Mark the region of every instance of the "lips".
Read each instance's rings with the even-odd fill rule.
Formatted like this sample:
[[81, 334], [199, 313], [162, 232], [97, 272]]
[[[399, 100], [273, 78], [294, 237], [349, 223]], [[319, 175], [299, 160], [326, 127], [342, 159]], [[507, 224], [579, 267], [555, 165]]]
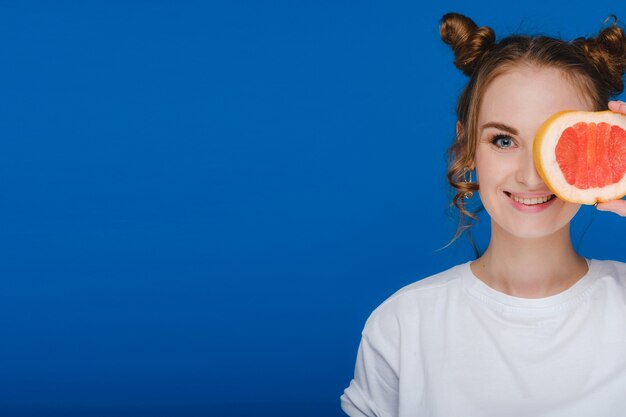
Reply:
[[556, 197], [554, 194], [515, 194], [505, 191], [505, 194], [514, 201], [521, 204], [528, 206], [532, 206], [544, 204], [550, 201]]

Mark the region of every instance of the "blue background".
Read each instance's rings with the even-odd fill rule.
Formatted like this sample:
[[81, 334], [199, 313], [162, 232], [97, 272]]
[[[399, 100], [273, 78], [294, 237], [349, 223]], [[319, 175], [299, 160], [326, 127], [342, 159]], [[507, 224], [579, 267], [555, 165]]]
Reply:
[[[453, 54], [439, 39], [438, 24], [443, 13], [456, 10], [494, 28], [498, 36], [518, 31], [572, 37], [596, 34], [609, 12], [626, 20], [626, 7], [613, 0], [586, 2], [584, 8], [565, 1], [485, 2], [341, 1], [110, 1], [0, 2], [0, 191], [2, 220], [0, 274], [0, 414], [5, 415], [340, 416], [339, 397], [351, 378], [362, 326], [372, 309], [401, 286], [470, 259], [474, 253], [465, 239], [439, 251], [454, 234], [457, 219], [448, 210], [445, 152], [454, 134], [456, 97], [467, 79], [452, 66]], [[584, 256], [624, 260], [625, 219], [586, 207], [573, 222], [575, 244]], [[477, 227], [477, 239], [483, 250], [488, 240], [488, 219]]]

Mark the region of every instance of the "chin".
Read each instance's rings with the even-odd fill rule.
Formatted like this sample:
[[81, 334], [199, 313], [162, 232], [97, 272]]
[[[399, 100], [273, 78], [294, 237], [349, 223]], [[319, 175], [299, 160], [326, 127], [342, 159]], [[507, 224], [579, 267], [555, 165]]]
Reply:
[[498, 228], [515, 238], [526, 239], [537, 239], [549, 237], [568, 228], [571, 221], [577, 213], [581, 205], [558, 200], [545, 213], [529, 213], [525, 214], [516, 212], [507, 206], [503, 207], [489, 202], [484, 202], [483, 204], [491, 219], [492, 229]]
[[[536, 222], [519, 222], [501, 227], [503, 226], [497, 226], [516, 238], [523, 239], [538, 239], [550, 237], [569, 228], [571, 218], [568, 218], [566, 222], [562, 220], [558, 224], [555, 222], [548, 222], [544, 224], [539, 224]], [[492, 224], [492, 228], [496, 225]]]

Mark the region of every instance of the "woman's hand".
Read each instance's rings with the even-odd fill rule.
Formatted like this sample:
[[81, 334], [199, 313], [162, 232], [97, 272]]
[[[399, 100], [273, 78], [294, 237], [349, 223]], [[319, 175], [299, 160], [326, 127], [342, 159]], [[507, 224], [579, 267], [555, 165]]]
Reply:
[[[626, 200], [614, 200], [606, 202], [597, 204], [597, 209], [603, 211], [610, 211], [615, 213], [621, 216], [626, 216]], [[609, 101], [608, 106], [609, 110], [626, 115], [626, 102], [620, 101]]]
[[619, 113], [626, 114], [626, 102], [620, 101], [609, 101], [608, 106], [609, 110]]

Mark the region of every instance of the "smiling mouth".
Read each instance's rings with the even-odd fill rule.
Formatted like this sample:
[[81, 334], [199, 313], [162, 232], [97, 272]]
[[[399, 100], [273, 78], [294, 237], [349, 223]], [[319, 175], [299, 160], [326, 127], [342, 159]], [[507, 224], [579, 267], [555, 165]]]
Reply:
[[505, 191], [504, 193], [510, 198], [515, 201], [522, 204], [529, 206], [544, 204], [557, 197], [553, 194], [538, 197], [526, 198], [522, 198]]

